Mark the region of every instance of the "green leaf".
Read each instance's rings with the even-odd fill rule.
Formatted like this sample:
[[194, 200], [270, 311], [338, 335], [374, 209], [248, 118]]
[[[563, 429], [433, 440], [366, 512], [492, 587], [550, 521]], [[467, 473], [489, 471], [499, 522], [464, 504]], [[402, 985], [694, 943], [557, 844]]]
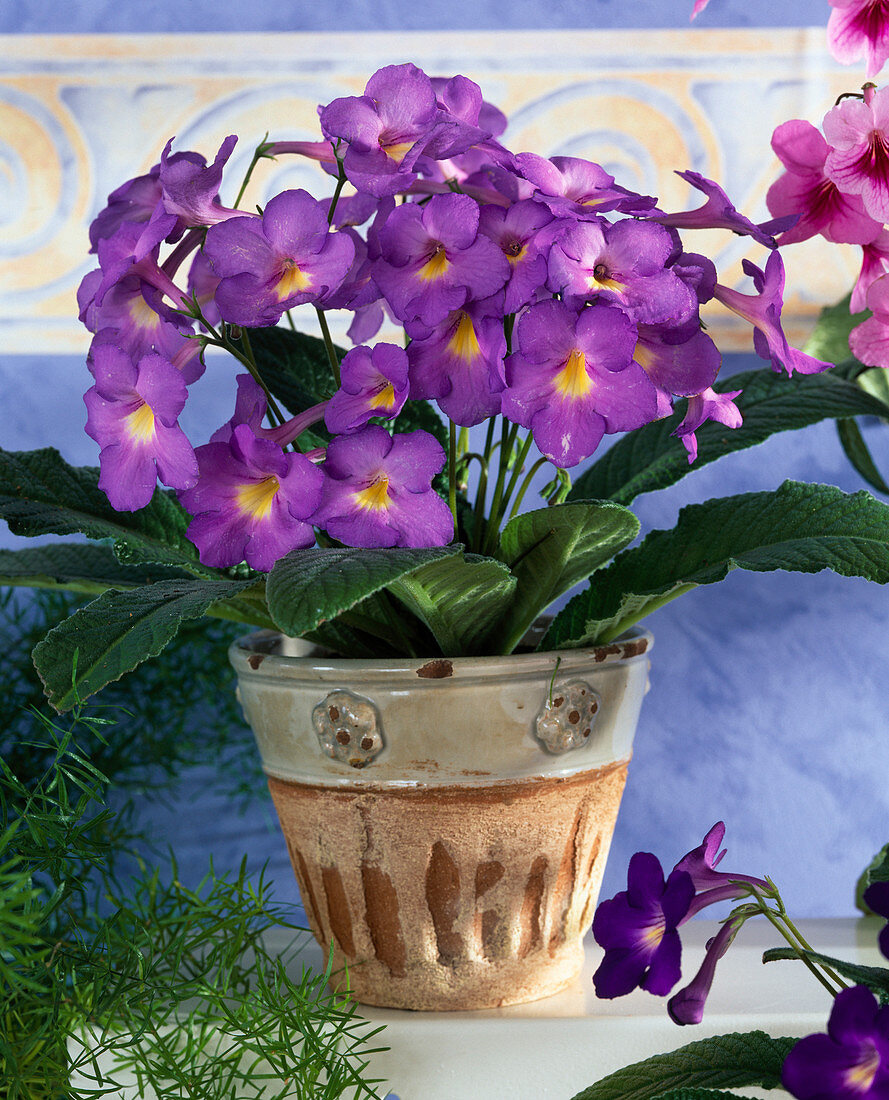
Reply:
[[744, 1097], [734, 1092], [699, 1088], [679, 1088], [660, 1093], [653, 1097], [652, 1100], [753, 1100], [749, 1097]]
[[718, 1036], [698, 1041], [665, 1054], [658, 1055], [615, 1072], [575, 1096], [573, 1100], [653, 1100], [677, 1089], [725, 1089], [756, 1085], [769, 1089], [780, 1086], [782, 1063], [798, 1038], [774, 1038], [761, 1031]]
[[601, 567], [636, 537], [640, 524], [635, 515], [623, 506], [608, 501], [575, 501], [517, 515], [508, 522], [501, 535], [499, 554], [515, 575], [518, 581], [511, 611], [500, 628], [503, 652], [511, 652], [540, 614], [560, 595]]
[[883, 478], [872, 457], [855, 420], [850, 418], [837, 420], [837, 428], [840, 441], [844, 451], [852, 466], [871, 487], [884, 494], [889, 494], [889, 487]]
[[[249, 339], [260, 374], [274, 397], [281, 402], [291, 414], [296, 414], [331, 397], [336, 388], [325, 344], [320, 338], [279, 327], [250, 330]], [[340, 362], [346, 353], [344, 348], [335, 347]], [[315, 429], [327, 439], [323, 423]]]
[[149, 658], [158, 654], [175, 635], [182, 621], [200, 617], [214, 604], [236, 596], [251, 584], [250, 580], [209, 580], [190, 577], [182, 580], [166, 580], [123, 592], [111, 590], [77, 611], [47, 634], [33, 651], [34, 662], [50, 702], [59, 711], [68, 709]]
[[608, 641], [637, 620], [693, 586], [721, 581], [734, 567], [761, 572], [780, 570], [814, 573], [826, 568], [845, 576], [861, 576], [879, 583], [889, 582], [889, 508], [864, 491], [849, 495], [834, 487], [787, 481], [776, 491], [751, 493], [716, 499], [681, 509], [675, 529], [652, 531], [639, 546], [622, 553], [608, 568], [599, 572], [591, 586], [569, 602], [552, 623], [542, 646], [561, 648]]
[[715, 422], [707, 422], [697, 431], [698, 458], [690, 465], [684, 447], [672, 434], [685, 414], [686, 402], [679, 402], [673, 416], [649, 424], [620, 438], [598, 461], [576, 479], [568, 500], [587, 499], [613, 500], [626, 506], [638, 495], [667, 487], [691, 472], [730, 453], [754, 446], [778, 431], [799, 429], [825, 419], [847, 418], [859, 415], [889, 416], [889, 407], [852, 381], [833, 372], [788, 378], [766, 369], [736, 374], [713, 387], [719, 392], [743, 390], [736, 402], [745, 420], [740, 428], [729, 429]]
[[889, 377], [887, 377], [887, 370], [883, 368], [873, 368], [864, 370], [856, 376], [856, 383], [870, 395], [883, 402], [887, 407], [882, 417], [889, 418]]
[[0, 449], [0, 513], [14, 534], [28, 536], [81, 533], [93, 539], [113, 538], [117, 556], [128, 563], [155, 562], [186, 567], [188, 571], [218, 577], [219, 571], [199, 565], [196, 550], [184, 535], [190, 518], [173, 495], [158, 489], [147, 507], [134, 512], [116, 512], [98, 486], [98, 469], [71, 467], [53, 447], [27, 452], [11, 452]]
[[764, 952], [762, 962], [766, 963], [775, 961], [792, 960], [801, 961], [800, 954], [813, 963], [830, 968], [853, 983], [866, 986], [877, 996], [882, 1004], [889, 1003], [889, 969], [852, 963], [810, 950], [804, 950], [798, 953], [791, 947], [770, 949]]
[[815, 327], [804, 348], [806, 353], [819, 359], [838, 364], [850, 359], [849, 336], [853, 328], [871, 316], [871, 312], [866, 310], [856, 314], [850, 314], [851, 293], [836, 304], [822, 309]]
[[379, 549], [333, 548], [294, 550], [276, 563], [269, 575], [266, 588], [269, 610], [278, 628], [290, 636], [301, 636], [316, 629], [319, 625], [354, 607], [361, 601], [391, 584], [400, 577], [432, 561], [459, 553], [462, 548], [455, 546], [427, 549], [393, 548]]
[[473, 655], [485, 650], [484, 642], [489, 633], [503, 621], [516, 585], [516, 579], [505, 564], [494, 559], [471, 554], [460, 554], [430, 562], [392, 582], [389, 587], [395, 596], [432, 631], [444, 655], [451, 657]]
[[856, 885], [856, 906], [865, 913], [872, 912], [863, 901], [863, 893], [872, 883], [889, 881], [889, 843], [880, 850], [860, 876]]
[[0, 584], [62, 589], [85, 594], [98, 594], [109, 588], [125, 589], [137, 587], [163, 579], [184, 578], [189, 575], [180, 570], [159, 564], [148, 564], [140, 567], [121, 564], [109, 546], [98, 544], [69, 544], [61, 543], [13, 551], [0, 549]]

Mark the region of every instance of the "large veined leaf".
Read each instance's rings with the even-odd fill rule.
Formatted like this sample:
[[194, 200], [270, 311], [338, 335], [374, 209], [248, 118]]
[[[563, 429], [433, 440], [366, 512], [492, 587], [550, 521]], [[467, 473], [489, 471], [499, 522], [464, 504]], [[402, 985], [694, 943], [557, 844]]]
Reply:
[[430, 562], [459, 553], [462, 547], [454, 546], [427, 549], [393, 548], [379, 549], [333, 548], [294, 550], [276, 563], [268, 577], [266, 589], [269, 611], [279, 629], [292, 636], [301, 636], [316, 629], [319, 625], [353, 608], [362, 601], [383, 589], [402, 576]]
[[700, 467], [730, 453], [756, 445], [777, 432], [802, 428], [826, 419], [840, 419], [863, 415], [889, 416], [889, 406], [876, 395], [865, 391], [860, 385], [833, 372], [790, 378], [766, 369], [736, 374], [721, 381], [714, 388], [720, 392], [743, 390], [736, 402], [744, 418], [742, 426], [734, 430], [710, 421], [697, 430], [698, 457], [690, 466], [684, 447], [672, 434], [685, 414], [686, 402], [679, 402], [673, 415], [625, 435], [575, 481], [568, 499], [600, 499], [629, 504], [636, 496], [669, 486]]
[[789, 947], [769, 949], [763, 953], [763, 963], [786, 960], [800, 961], [804, 958], [810, 962], [832, 970], [854, 984], [863, 985], [870, 989], [883, 1005], [889, 1003], [889, 968], [872, 966], [848, 962], [810, 950], [797, 951]]
[[798, 1039], [785, 1037], [773, 1038], [761, 1030], [717, 1036], [691, 1043], [672, 1052], [661, 1054], [619, 1070], [577, 1094], [573, 1100], [653, 1100], [677, 1089], [701, 1089], [720, 1090], [756, 1085], [767, 1089], [776, 1088], [781, 1084], [781, 1070], [785, 1058]]
[[845, 454], [853, 467], [871, 487], [884, 494], [889, 494], [889, 487], [875, 463], [858, 425], [854, 419], [849, 418], [837, 421], [838, 435]]
[[843, 363], [850, 358], [849, 337], [852, 329], [872, 315], [867, 310], [854, 314], [850, 313], [851, 292], [835, 305], [823, 308], [815, 327], [804, 347], [806, 353], [816, 358], [836, 364]]
[[633, 513], [619, 504], [605, 501], [575, 501], [517, 515], [508, 522], [501, 535], [499, 554], [516, 576], [517, 584], [512, 606], [500, 628], [503, 652], [511, 652], [540, 614], [560, 595], [601, 567], [635, 538], [639, 529], [639, 521]]
[[50, 702], [58, 711], [66, 710], [161, 651], [177, 632], [183, 620], [201, 617], [215, 604], [237, 596], [251, 584], [250, 580], [207, 580], [196, 576], [180, 580], [164, 580], [141, 588], [124, 591], [110, 590], [77, 611], [49, 632], [33, 651], [34, 662]]
[[453, 657], [475, 655], [483, 650], [487, 635], [504, 620], [516, 585], [516, 579], [505, 564], [494, 559], [469, 554], [456, 555], [430, 562], [392, 582], [388, 588], [431, 630], [444, 655]]
[[63, 543], [16, 550], [0, 550], [0, 584], [63, 589], [84, 594], [98, 594], [109, 588], [127, 589], [149, 584], [162, 579], [185, 578], [187, 574], [175, 568], [151, 563], [140, 566], [123, 565], [117, 558], [110, 547], [102, 544], [70, 544]]
[[118, 557], [128, 562], [158, 562], [186, 568], [210, 576], [219, 572], [200, 565], [196, 550], [184, 535], [190, 518], [173, 495], [158, 489], [147, 507], [134, 512], [116, 512], [98, 487], [98, 469], [70, 466], [53, 447], [27, 452], [0, 451], [0, 513], [14, 534], [29, 536], [80, 533], [94, 539], [113, 539]]
[[774, 492], [756, 492], [712, 500], [681, 509], [675, 529], [652, 531], [638, 546], [619, 555], [610, 566], [596, 574], [590, 587], [570, 601], [554, 620], [542, 644], [543, 648], [561, 648], [609, 641], [628, 626], [676, 596], [696, 586], [720, 581], [733, 568], [761, 571], [783, 570], [814, 573], [827, 568], [846, 576], [861, 576], [879, 583], [889, 582], [889, 508], [864, 491], [849, 495], [832, 486], [787, 482]]

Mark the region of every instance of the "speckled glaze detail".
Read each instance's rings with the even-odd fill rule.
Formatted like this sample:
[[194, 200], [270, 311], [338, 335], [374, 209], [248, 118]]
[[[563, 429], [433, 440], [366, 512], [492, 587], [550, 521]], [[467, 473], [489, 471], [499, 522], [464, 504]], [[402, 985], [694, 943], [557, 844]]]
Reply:
[[536, 732], [539, 739], [551, 753], [560, 754], [578, 748], [588, 741], [592, 735], [601, 701], [597, 692], [586, 681], [573, 681], [555, 684], [544, 702], [536, 719]]
[[339, 689], [329, 693], [324, 700], [315, 706], [312, 713], [312, 722], [322, 749], [331, 758], [358, 769], [366, 767], [385, 747], [379, 714], [372, 701], [344, 689]]

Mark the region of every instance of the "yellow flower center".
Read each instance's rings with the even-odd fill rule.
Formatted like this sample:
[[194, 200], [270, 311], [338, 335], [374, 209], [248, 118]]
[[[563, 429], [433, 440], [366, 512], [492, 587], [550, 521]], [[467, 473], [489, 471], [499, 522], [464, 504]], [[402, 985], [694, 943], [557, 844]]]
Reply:
[[527, 254], [527, 247], [518, 241], [513, 241], [503, 250], [510, 264], [514, 266]]
[[443, 245], [438, 244], [433, 254], [420, 270], [418, 274], [421, 281], [431, 282], [442, 277], [448, 269], [449, 263]]
[[409, 150], [413, 147], [414, 142], [399, 142], [401, 143], [381, 144], [380, 147], [384, 153], [397, 164], [400, 164]]
[[275, 294], [280, 302], [311, 287], [311, 278], [302, 271], [297, 264], [287, 259], [283, 273], [275, 287]]
[[467, 313], [461, 312], [460, 319], [447, 345], [450, 352], [457, 358], [468, 363], [473, 362], [480, 354], [480, 348], [472, 320]]
[[144, 403], [133, 412], [128, 415], [126, 419], [127, 429], [132, 438], [138, 443], [145, 443], [153, 438], [155, 431], [155, 418], [151, 408], [148, 404]]
[[395, 393], [393, 384], [387, 381], [384, 386], [373, 395], [371, 396], [369, 404], [371, 408], [391, 408], [395, 401]]
[[655, 363], [655, 355], [650, 349], [638, 342], [635, 348], [633, 357], [635, 362], [645, 370], [648, 371]]
[[389, 507], [389, 494], [388, 490], [389, 480], [385, 474], [380, 474], [370, 485], [354, 494], [355, 504], [361, 509], [378, 511]]
[[573, 348], [564, 366], [556, 376], [555, 381], [556, 390], [561, 396], [569, 398], [577, 398], [586, 396], [593, 389], [593, 382], [587, 371], [584, 352]]
[[135, 326], [141, 329], [150, 331], [158, 328], [161, 322], [161, 317], [149, 305], [140, 293], [131, 299], [128, 306], [128, 312]]
[[643, 936], [643, 939], [646, 945], [652, 948], [659, 946], [663, 938], [665, 931], [665, 923], [662, 921], [646, 930]]
[[846, 1084], [851, 1088], [862, 1093], [867, 1092], [870, 1088], [877, 1071], [880, 1066], [880, 1056], [876, 1048], [872, 1047], [866, 1058], [857, 1065], [849, 1069], [845, 1075]]
[[588, 286], [591, 290], [606, 289], [610, 290], [616, 293], [622, 293], [627, 289], [626, 284], [620, 282], [611, 277], [611, 274], [605, 264], [596, 264], [592, 276], [587, 279]]
[[271, 511], [273, 501], [280, 485], [276, 476], [270, 475], [261, 481], [245, 483], [238, 491], [236, 498], [237, 504], [242, 513], [258, 520], [266, 519]]

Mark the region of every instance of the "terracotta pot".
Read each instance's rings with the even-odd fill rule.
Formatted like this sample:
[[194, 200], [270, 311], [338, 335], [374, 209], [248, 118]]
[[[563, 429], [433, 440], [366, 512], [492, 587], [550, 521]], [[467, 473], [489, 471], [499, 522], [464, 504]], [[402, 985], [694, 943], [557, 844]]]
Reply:
[[534, 1000], [554, 993], [576, 978], [582, 963], [582, 938], [591, 922], [631, 754], [632, 740], [647, 680], [650, 633], [636, 630], [614, 644], [590, 649], [484, 658], [361, 661], [315, 655], [306, 644], [261, 631], [234, 644], [230, 653], [245, 714], [254, 731], [309, 920], [322, 947], [333, 949], [335, 970], [347, 965], [351, 995], [364, 1003], [414, 1009], [474, 1009]]

